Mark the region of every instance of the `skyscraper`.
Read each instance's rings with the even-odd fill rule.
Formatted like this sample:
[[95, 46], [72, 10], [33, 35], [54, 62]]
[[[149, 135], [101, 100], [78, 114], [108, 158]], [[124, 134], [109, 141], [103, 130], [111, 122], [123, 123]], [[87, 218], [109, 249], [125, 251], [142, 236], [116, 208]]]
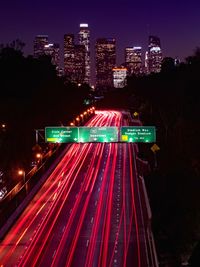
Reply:
[[44, 46], [44, 54], [51, 56], [51, 60], [52, 64], [56, 66], [57, 72], [59, 68], [59, 59], [60, 61], [59, 53], [60, 49], [59, 44], [54, 44], [50, 43], [52, 44], [48, 44]]
[[117, 88], [122, 88], [126, 85], [127, 79], [127, 68], [121, 67], [117, 67], [113, 68], [113, 79], [114, 87]]
[[34, 56], [35, 58], [39, 58], [40, 56], [47, 55], [51, 57], [51, 60], [52, 64], [56, 66], [57, 74], [59, 70], [59, 59], [60, 61], [59, 55], [60, 49], [59, 44], [55, 44], [51, 43], [48, 42], [48, 35], [38, 35], [35, 37], [34, 44]]
[[85, 81], [85, 70], [86, 72], [85, 65], [85, 46], [83, 45], [75, 45], [75, 51], [74, 66], [73, 81], [79, 84], [80, 83], [84, 83]]
[[88, 28], [88, 24], [82, 24], [84, 23], [80, 24], [79, 39], [79, 44], [85, 46], [85, 75], [84, 82], [90, 84], [91, 75], [90, 66], [90, 32]]
[[152, 72], [156, 73], [160, 72], [161, 68], [162, 60], [163, 59], [162, 54], [160, 39], [156, 36], [149, 36], [148, 48], [148, 52], [146, 55], [147, 57], [148, 73], [152, 73]]
[[85, 79], [85, 46], [83, 45], [75, 45], [74, 39], [74, 35], [72, 34], [65, 34], [64, 37], [64, 73], [67, 79], [68, 79], [73, 82], [79, 83], [83, 83]]
[[115, 67], [116, 63], [116, 40], [112, 38], [99, 38], [101, 39], [97, 39], [95, 47], [96, 65], [96, 88], [98, 89], [107, 90], [111, 87], [113, 87], [113, 73], [112, 69]]
[[149, 74], [148, 61], [148, 51], [145, 52], [145, 57], [144, 66], [145, 74]]
[[142, 72], [142, 48], [140, 47], [129, 47], [125, 48], [125, 61], [128, 72], [128, 75], [130, 75], [134, 73], [136, 75], [140, 75]]
[[74, 70], [74, 64], [75, 52], [74, 35], [72, 34], [65, 34], [64, 37], [64, 73], [67, 78], [70, 79], [72, 78]]
[[44, 49], [45, 51], [45, 45], [48, 45], [48, 35], [38, 35], [35, 37], [34, 44], [34, 57], [38, 58], [40, 56], [45, 54]]

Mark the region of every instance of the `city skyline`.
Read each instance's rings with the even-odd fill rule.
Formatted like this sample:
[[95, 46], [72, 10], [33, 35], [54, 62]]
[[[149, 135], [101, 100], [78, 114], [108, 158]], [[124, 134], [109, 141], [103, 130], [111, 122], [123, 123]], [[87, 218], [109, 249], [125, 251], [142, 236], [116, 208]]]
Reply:
[[83, 2], [78, 1], [69, 4], [63, 1], [51, 2], [43, 1], [42, 3], [38, 1], [28, 1], [22, 0], [12, 4], [5, 2], [1, 4], [1, 17], [0, 15], [1, 30], [0, 43], [6, 44], [17, 38], [21, 39], [26, 44], [24, 51], [24, 55], [33, 54], [33, 41], [35, 36], [39, 34], [48, 34], [50, 42], [59, 43], [61, 47], [61, 52], [63, 49], [63, 36], [67, 33], [74, 33], [77, 37], [80, 23], [88, 23], [90, 29], [91, 47], [93, 47], [93, 51], [91, 51], [91, 59], [94, 55], [94, 48], [95, 40], [99, 38], [115, 38], [117, 50], [117, 64], [122, 64], [124, 57], [124, 51], [125, 47], [141, 46], [143, 51], [147, 51], [148, 41], [148, 36], [151, 35], [159, 36], [161, 43], [164, 57], [168, 56], [181, 58], [182, 62], [187, 56], [191, 55], [196, 47], [200, 45], [198, 29], [196, 25], [200, 24], [199, 12], [200, 10], [200, 4], [194, 0], [189, 3], [176, 3], [168, 1], [168, 3], [162, 3], [156, 0], [152, 4], [144, 0], [139, 2], [126, 0], [119, 0], [117, 3], [112, 0], [108, 1], [102, 0], [101, 3], [93, 3], [89, 0]]
[[[34, 42], [34, 57], [37, 58], [42, 55], [50, 55], [52, 58], [52, 62], [56, 67], [59, 75], [65, 75], [67, 79], [80, 84], [84, 82], [102, 89], [106, 87], [112, 87], [114, 81], [114, 87], [120, 87], [124, 82], [124, 74], [129, 75], [135, 74], [136, 75], [147, 74], [153, 72], [160, 72], [163, 58], [160, 38], [156, 36], [149, 36], [148, 51], [145, 52], [145, 60], [142, 60], [142, 47], [125, 47], [125, 57], [123, 63], [117, 66], [116, 59], [116, 40], [113, 38], [97, 38], [95, 45], [95, 58], [93, 72], [90, 72], [91, 65], [90, 50], [90, 32], [88, 24], [80, 24], [80, 31], [78, 34], [79, 45], [75, 43], [75, 34], [64, 34], [64, 54], [60, 55], [59, 51], [60, 45], [58, 44], [49, 43], [48, 35], [36, 35]], [[60, 56], [64, 62], [64, 68], [61, 68], [59, 60]], [[126, 71], [122, 70], [125, 66]], [[117, 82], [122, 83], [121, 85]], [[94, 71], [96, 75], [94, 76]]]

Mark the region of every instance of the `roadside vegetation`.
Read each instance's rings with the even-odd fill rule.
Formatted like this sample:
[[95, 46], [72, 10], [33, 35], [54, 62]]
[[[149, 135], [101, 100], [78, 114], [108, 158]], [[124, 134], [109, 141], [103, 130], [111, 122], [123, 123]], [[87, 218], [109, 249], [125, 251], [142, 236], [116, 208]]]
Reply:
[[[161, 149], [155, 153], [158, 164], [155, 169], [155, 156], [151, 150], [152, 144], [139, 144], [139, 157], [148, 161], [152, 170], [145, 178], [153, 216], [152, 225], [160, 262], [164, 267], [166, 259], [171, 262], [169, 266], [180, 266], [180, 262], [187, 261], [191, 255], [191, 266], [200, 266], [199, 256], [200, 226], [200, 128], [199, 120], [200, 114], [200, 100], [199, 96], [200, 86], [200, 51], [198, 47], [194, 54], [186, 59], [184, 63], [175, 66], [172, 58], [164, 58], [161, 73], [138, 77], [133, 76], [128, 78], [128, 82], [126, 87], [108, 92], [98, 105], [101, 108], [119, 108], [131, 110], [132, 115], [136, 110], [143, 124], [156, 126], [157, 132], [157, 139], [156, 143]], [[2, 173], [6, 173], [6, 183], [8, 187], [16, 183], [16, 169], [20, 167], [26, 168], [30, 165], [32, 148], [35, 144], [35, 129], [41, 129], [47, 126], [67, 125], [67, 123], [84, 109], [84, 102], [91, 90], [88, 85], [77, 86], [57, 76], [55, 67], [51, 63], [50, 58], [46, 56], [36, 59], [31, 56], [25, 57], [22, 52], [24, 44], [17, 40], [6, 46], [1, 45], [0, 53], [0, 171], [2, 180]]]
[[[138, 77], [129, 77], [127, 87], [108, 93], [101, 105], [102, 107], [106, 107], [110, 106], [130, 109], [132, 114], [137, 110], [140, 119], [144, 125], [156, 126], [157, 139], [156, 144], [159, 146], [160, 150], [156, 152], [156, 158], [158, 162], [157, 168], [155, 168], [154, 155], [151, 149], [152, 144], [139, 144], [139, 157], [148, 160], [151, 166], [151, 173], [145, 177], [149, 197], [153, 215], [153, 220], [152, 224], [157, 246], [161, 266], [166, 266], [164, 262], [168, 261], [168, 266], [180, 266], [181, 262], [187, 261], [200, 239], [200, 137], [200, 126], [199, 122], [200, 112], [200, 99], [199, 95], [200, 87], [200, 50], [198, 47], [193, 56], [188, 57], [185, 62], [175, 66], [172, 58], [165, 58], [163, 62], [161, 73]], [[198, 264], [193, 266], [200, 266], [200, 262], [193, 254], [193, 262], [198, 262]], [[195, 254], [200, 256], [200, 250]]]
[[86, 108], [84, 103], [87, 98], [91, 88], [85, 84], [78, 86], [69, 82], [63, 77], [57, 77], [55, 66], [51, 64], [51, 58], [47, 56], [42, 56], [38, 59], [31, 56], [25, 57], [23, 51], [24, 44], [20, 40], [16, 40], [9, 44], [0, 46], [0, 171], [4, 173], [2, 186], [5, 186], [5, 179], [8, 189], [12, 187], [20, 178], [17, 174], [17, 169], [22, 168], [28, 170], [33, 157], [33, 148], [36, 143], [36, 129], [43, 129], [47, 126], [56, 126], [67, 125], [79, 113]]

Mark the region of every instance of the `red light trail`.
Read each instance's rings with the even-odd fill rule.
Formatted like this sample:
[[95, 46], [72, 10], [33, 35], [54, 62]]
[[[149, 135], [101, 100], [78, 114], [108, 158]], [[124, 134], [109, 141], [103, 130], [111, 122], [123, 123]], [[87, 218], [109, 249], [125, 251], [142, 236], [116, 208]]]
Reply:
[[[68, 146], [62, 159], [22, 214], [0, 244], [0, 266], [9, 266], [27, 267], [34, 266], [63, 266], [104, 267], [118, 266], [123, 267], [127, 266], [148, 267], [148, 257], [145, 244], [146, 240], [142, 223], [143, 219], [137, 183], [136, 170], [134, 159], [135, 155], [135, 147], [131, 144], [105, 143], [90, 143], [86, 144], [73, 144]], [[96, 111], [95, 115], [86, 125], [91, 126], [116, 126], [127, 125], [127, 121], [123, 117], [121, 112], [115, 111]]]

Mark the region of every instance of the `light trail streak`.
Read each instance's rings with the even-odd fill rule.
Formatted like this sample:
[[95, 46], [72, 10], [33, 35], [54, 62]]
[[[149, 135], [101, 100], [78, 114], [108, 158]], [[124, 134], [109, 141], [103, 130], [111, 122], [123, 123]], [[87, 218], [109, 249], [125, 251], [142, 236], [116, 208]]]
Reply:
[[[17, 260], [15, 266], [21, 267], [38, 266], [44, 266], [50, 250], [53, 256], [48, 266], [55, 267], [70, 267], [74, 264], [74, 260], [77, 256], [77, 249], [81, 235], [88, 218], [91, 225], [87, 230], [89, 235], [86, 240], [87, 246], [84, 246], [85, 259], [80, 259], [81, 265], [75, 265], [76, 266], [93, 267], [94, 265], [100, 267], [112, 267], [114, 263], [115, 251], [121, 239], [123, 242], [120, 253], [122, 266], [126, 267], [130, 246], [134, 226], [136, 245], [134, 255], [137, 255], [137, 267], [145, 267], [141, 265], [141, 251], [139, 227], [141, 213], [136, 205], [138, 202], [137, 184], [135, 174], [133, 168], [133, 151], [130, 144], [121, 144], [122, 151], [122, 155], [119, 155], [119, 145], [115, 143], [106, 144], [102, 143], [89, 144], [74, 144], [69, 147], [62, 159], [43, 186], [41, 191], [18, 221], [5, 239], [4, 243], [0, 246], [0, 263], [6, 265], [10, 257], [16, 257]], [[96, 111], [96, 115], [85, 125], [89, 126], [120, 126], [122, 123], [122, 117], [121, 112], [111, 110], [109, 111]], [[63, 211], [69, 206], [70, 211], [61, 227], [59, 239], [54, 248], [54, 235], [57, 223], [62, 217]], [[122, 166], [120, 171], [121, 191], [119, 195], [115, 192], [116, 178], [117, 173], [116, 169], [117, 163], [122, 161]], [[120, 209], [117, 214], [113, 212], [113, 206], [117, 196], [120, 204]], [[112, 231], [112, 225], [115, 215], [117, 219], [116, 229]], [[92, 198], [95, 203], [93, 210], [90, 210]], [[75, 261], [78, 264], [79, 259]], [[16, 244], [12, 245], [9, 249], [10, 244]], [[7, 249], [4, 253], [5, 246]], [[127, 124], [125, 120], [123, 124]], [[104, 165], [104, 169], [100, 168]], [[13, 266], [8, 264], [8, 267]]]
[[[57, 211], [55, 216], [53, 216], [53, 212], [56, 210], [58, 201], [62, 198], [62, 196], [61, 191], [59, 198], [57, 198], [49, 212], [46, 216], [47, 219], [47, 215], [50, 221], [52, 217], [53, 218], [54, 218], [51, 224], [51, 226], [46, 236], [43, 240], [42, 244], [37, 252], [37, 256], [35, 257], [34, 258], [34, 265], [36, 264], [39, 258], [43, 251], [48, 239], [49, 238], [55, 224], [68, 196], [73, 185], [80, 170], [84, 163], [87, 153], [84, 153], [84, 149], [82, 152], [83, 152], [80, 157], [73, 166], [73, 170], [72, 168], [67, 176], [72, 179], [68, 179], [66, 181], [65, 187], [63, 187], [62, 191], [63, 193], [68, 185], [69, 185], [68, 191], [66, 192], [65, 193], [65, 201], [62, 201], [62, 203]], [[45, 228], [47, 228], [48, 222], [48, 220], [44, 220], [44, 222], [38, 230], [38, 234], [34, 236], [37, 238], [33, 240], [35, 241], [31, 243], [32, 247], [28, 250], [26, 251], [26, 255], [24, 255], [22, 265], [20, 264], [17, 266], [26, 266], [27, 262], [31, 256], [31, 254], [35, 248], [41, 237]], [[77, 166], [79, 166], [78, 170], [74, 178], [73, 179], [72, 175]], [[91, 143], [88, 148], [91, 149]], [[82, 155], [83, 154], [85, 154], [82, 159]], [[79, 162], [82, 161], [81, 163]]]
[[27, 232], [28, 228], [26, 228], [16, 243], [16, 247], [17, 246], [25, 234]]
[[140, 244], [138, 224], [137, 215], [136, 207], [135, 202], [134, 184], [134, 179], [132, 167], [133, 166], [132, 155], [131, 146], [132, 145], [128, 144], [129, 155], [129, 159], [130, 165], [129, 163], [130, 169], [130, 175], [131, 187], [132, 199], [134, 215], [135, 227], [136, 231], [137, 247], [138, 264], [138, 267], [142, 266], [141, 265], [141, 259]]
[[123, 172], [122, 176], [123, 182], [123, 190], [122, 188], [123, 196], [123, 202], [124, 224], [124, 254], [123, 267], [127, 266], [126, 265], [126, 260], [128, 248], [127, 242], [127, 238], [126, 231], [127, 233], [126, 226], [126, 189], [125, 191], [126, 187], [126, 180], [125, 182], [126, 174], [126, 143], [124, 147], [123, 145], [124, 150], [123, 148]]
[[[65, 266], [70, 266], [70, 265], [72, 261], [78, 239], [80, 233], [81, 227], [83, 223], [83, 219], [84, 219], [89, 202], [89, 201], [91, 197], [92, 190], [94, 186], [94, 182], [92, 183], [90, 185], [91, 189], [90, 187], [89, 193], [86, 198], [86, 201], [84, 202], [84, 206], [80, 216], [79, 222], [75, 232], [75, 235], [72, 242], [72, 245], [69, 252]], [[66, 229], [67, 229], [64, 235], [63, 234], [63, 238], [60, 243], [59, 249], [61, 252], [63, 248], [65, 243], [68, 236], [69, 231], [69, 227], [67, 225]], [[102, 145], [97, 146], [101, 148], [101, 151], [98, 153], [102, 154], [104, 149], [104, 143], [102, 147]], [[94, 181], [95, 181], [97, 177], [97, 172], [93, 178]], [[53, 262], [52, 266], [59, 266], [55, 263], [57, 262]], [[98, 160], [98, 165], [96, 166], [99, 166], [101, 159]], [[75, 217], [76, 210], [74, 210], [74, 215]], [[73, 220], [71, 220], [71, 225], [73, 222]], [[80, 203], [77, 203], [77, 207], [78, 205]], [[81, 197], [79, 200], [81, 201]], [[91, 180], [91, 177], [90, 178]]]
[[107, 203], [106, 208], [107, 206], [106, 215], [106, 220], [104, 224], [105, 228], [104, 237], [101, 248], [102, 250], [102, 261], [101, 266], [103, 267], [107, 267], [107, 263], [108, 247], [109, 238], [111, 225], [111, 217], [112, 207], [113, 195], [113, 191], [115, 175], [116, 164], [117, 154], [117, 149], [116, 144], [112, 144], [112, 147], [114, 151], [112, 151], [113, 153], [113, 161], [112, 166], [110, 179], [109, 190], [107, 199]]
[[94, 257], [95, 245], [98, 235], [99, 226], [101, 215], [102, 217], [103, 202], [104, 194], [106, 183], [107, 174], [109, 167], [110, 163], [111, 149], [111, 145], [109, 145], [110, 150], [109, 148], [108, 160], [106, 163], [106, 165], [103, 176], [101, 188], [100, 192], [99, 199], [93, 225], [90, 241], [89, 243], [87, 255], [85, 263], [85, 267], [88, 266], [92, 266], [93, 258]]

